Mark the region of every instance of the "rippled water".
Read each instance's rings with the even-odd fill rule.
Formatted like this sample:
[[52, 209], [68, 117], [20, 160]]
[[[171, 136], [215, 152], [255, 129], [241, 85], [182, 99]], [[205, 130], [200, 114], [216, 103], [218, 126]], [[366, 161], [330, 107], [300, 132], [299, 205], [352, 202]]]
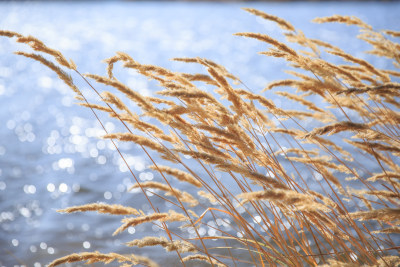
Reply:
[[[98, 250], [106, 252], [120, 249], [126, 251], [120, 243], [158, 231], [157, 227], [146, 225], [128, 229], [130, 236], [111, 237], [111, 233], [119, 226], [118, 219], [92, 214], [61, 215], [54, 211], [68, 206], [99, 201], [131, 205], [146, 211], [150, 208], [135, 192], [127, 194], [126, 189], [133, 183], [130, 175], [111, 143], [97, 138], [104, 133], [90, 110], [74, 105], [73, 93], [51, 72], [41, 65], [32, 61], [12, 54], [13, 51], [27, 48], [6, 38], [0, 39], [0, 266], [42, 266], [57, 257], [73, 252]], [[97, 4], [88, 2], [82, 3], [65, 2], [55, 3], [26, 3], [0, 2], [0, 28], [36, 36], [50, 46], [61, 50], [67, 58], [73, 59], [81, 72], [105, 74], [105, 66], [99, 61], [113, 55], [115, 51], [124, 51], [140, 62], [160, 65], [179, 71], [197, 71], [195, 66], [171, 62], [169, 58], [199, 56], [209, 58], [222, 64], [239, 77], [254, 91], [260, 91], [268, 82], [282, 77], [283, 62], [265, 59], [255, 53], [266, 47], [255, 41], [232, 36], [235, 32], [247, 31], [264, 32], [280, 38], [280, 30], [273, 24], [258, 19], [239, 9], [243, 6], [252, 6], [287, 19], [310, 36], [345, 46], [357, 56], [368, 47], [349, 38], [356, 33], [354, 28], [334, 25], [316, 26], [308, 22], [314, 17], [336, 14], [357, 15], [378, 29], [389, 28], [400, 30], [399, 3], [387, 3], [339, 4], [333, 3], [235, 4], [148, 3], [106, 2]], [[141, 180], [151, 180], [157, 177], [152, 171], [146, 168], [150, 163], [141, 150], [131, 145], [121, 144], [129, 164]], [[120, 76], [127, 84], [144, 94], [150, 95], [159, 88], [134, 74], [130, 73]], [[75, 77], [78, 85], [90, 99], [95, 99], [94, 94], [79, 77]], [[104, 116], [105, 125], [108, 131], [117, 131], [120, 127]], [[383, 61], [375, 60], [377, 67], [385, 67]], [[199, 231], [204, 234], [211, 229], [203, 228]], [[150, 253], [148, 249], [141, 249], [141, 254]], [[156, 205], [167, 205], [160, 201], [154, 200]], [[274, 99], [278, 105], [285, 105], [278, 99]], [[167, 259], [165, 264], [174, 265]]]

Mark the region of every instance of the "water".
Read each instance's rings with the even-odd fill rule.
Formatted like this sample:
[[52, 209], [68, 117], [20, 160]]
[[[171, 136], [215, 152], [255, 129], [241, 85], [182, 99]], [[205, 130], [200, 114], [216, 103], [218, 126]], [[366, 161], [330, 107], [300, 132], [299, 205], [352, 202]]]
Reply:
[[[128, 235], [111, 237], [111, 233], [119, 226], [119, 219], [95, 214], [80, 214], [66, 215], [58, 214], [55, 210], [69, 206], [100, 201], [130, 205], [147, 211], [151, 208], [140, 198], [140, 194], [125, 192], [133, 180], [110, 142], [97, 138], [104, 133], [90, 110], [74, 105], [73, 93], [50, 71], [40, 64], [13, 54], [14, 50], [28, 50], [24, 47], [6, 38], [0, 38], [0, 248], [0, 266], [42, 266], [54, 259], [72, 252], [99, 250], [105, 252], [116, 250], [147, 255], [154, 249], [126, 250], [120, 243], [151, 234], [157, 235], [158, 228], [147, 225], [131, 228]], [[308, 21], [315, 17], [335, 14], [356, 15], [378, 29], [390, 28], [398, 31], [400, 4], [396, 3], [257, 3], [235, 4], [203, 3], [103, 2], [98, 4], [87, 2], [32, 3], [2, 2], [0, 6], [0, 29], [12, 30], [38, 37], [49, 46], [61, 50], [67, 58], [73, 59], [81, 72], [105, 74], [105, 67], [101, 60], [114, 55], [115, 51], [125, 51], [139, 62], [159, 65], [179, 71], [198, 71], [196, 66], [168, 61], [174, 57], [206, 57], [222, 64], [239, 77], [254, 91], [260, 91], [268, 82], [284, 77], [280, 70], [286, 67], [284, 62], [258, 56], [256, 52], [266, 50], [265, 46], [256, 41], [233, 36], [232, 33], [247, 31], [267, 33], [282, 40], [279, 29], [273, 23], [265, 22], [239, 9], [243, 6], [257, 8], [289, 20], [295, 27], [303, 30], [309, 36], [331, 42], [347, 49], [355, 55], [360, 57], [367, 46], [351, 38], [356, 32], [356, 28], [334, 25], [316, 26]], [[151, 163], [136, 146], [120, 144], [135, 174], [143, 180], [157, 179], [156, 174], [145, 167]], [[159, 88], [134, 74], [120, 74], [121, 79], [143, 94], [150, 95]], [[78, 85], [90, 99], [96, 99], [95, 95], [79, 77], [74, 77]], [[108, 118], [103, 117], [107, 130], [116, 131], [121, 127]], [[157, 261], [172, 265], [173, 255], [166, 259], [152, 257]], [[385, 62], [374, 59], [377, 67], [386, 67]], [[154, 200], [157, 205], [167, 205], [160, 201]]]

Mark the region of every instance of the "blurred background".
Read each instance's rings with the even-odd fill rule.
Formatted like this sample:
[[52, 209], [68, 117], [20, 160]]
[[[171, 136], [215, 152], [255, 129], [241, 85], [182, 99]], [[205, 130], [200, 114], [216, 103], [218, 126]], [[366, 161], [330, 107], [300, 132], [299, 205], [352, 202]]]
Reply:
[[[128, 250], [121, 243], [152, 234], [157, 235], [158, 228], [150, 224], [128, 229], [128, 234], [112, 237], [113, 231], [120, 225], [119, 219], [95, 214], [58, 214], [55, 210], [69, 206], [101, 201], [130, 205], [148, 212], [150, 208], [137, 192], [126, 192], [134, 181], [111, 142], [99, 138], [104, 133], [91, 111], [75, 104], [74, 95], [47, 67], [12, 53], [18, 50], [30, 51], [10, 38], [0, 37], [0, 266], [44, 266], [55, 258], [74, 252], [99, 250], [103, 252], [118, 251], [149, 255], [152, 249]], [[310, 22], [315, 17], [337, 14], [357, 16], [377, 29], [400, 30], [400, 4], [396, 2], [270, 2], [266, 1], [248, 2], [187, 2], [165, 1], [154, 2], [138, 1], [70, 2], [60, 1], [26, 2], [0, 2], [0, 29], [15, 31], [25, 35], [33, 35], [75, 61], [80, 72], [106, 75], [105, 64], [100, 61], [114, 55], [116, 51], [124, 51], [141, 63], [158, 65], [178, 71], [193, 72], [202, 71], [198, 66], [170, 61], [173, 57], [205, 57], [224, 65], [232, 73], [237, 76], [254, 92], [260, 92], [268, 82], [287, 77], [283, 70], [287, 67], [285, 62], [260, 56], [257, 52], [266, 50], [266, 46], [256, 41], [232, 35], [237, 32], [259, 32], [268, 34], [279, 40], [284, 40], [280, 29], [274, 24], [246, 13], [240, 7], [252, 7], [286, 19], [308, 36], [335, 44], [354, 55], [370, 60], [378, 67], [386, 67], [387, 62], [361, 53], [369, 49], [367, 45], [356, 40], [357, 28], [340, 25], [317, 25]], [[135, 174], [143, 181], [157, 179], [157, 174], [148, 168], [149, 160], [137, 146], [120, 143], [120, 147]], [[117, 77], [134, 89], [146, 95], [151, 95], [161, 88], [134, 73], [116, 67]], [[79, 77], [73, 76], [78, 86], [90, 100], [97, 100], [95, 94]], [[175, 254], [168, 255], [160, 250], [159, 257], [152, 259], [173, 267]], [[108, 131], [119, 131], [120, 125], [103, 115], [102, 120]], [[271, 96], [277, 105], [285, 107], [278, 97]], [[199, 232], [203, 235], [211, 233], [203, 226]], [[185, 235], [193, 234], [184, 229]], [[167, 205], [161, 201], [157, 205]], [[101, 91], [105, 88], [97, 85]]]

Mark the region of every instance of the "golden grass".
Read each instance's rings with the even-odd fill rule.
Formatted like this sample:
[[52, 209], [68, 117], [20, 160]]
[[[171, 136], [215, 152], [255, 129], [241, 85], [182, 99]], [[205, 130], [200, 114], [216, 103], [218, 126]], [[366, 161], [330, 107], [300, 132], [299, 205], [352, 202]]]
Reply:
[[[55, 72], [59, 78], [75, 91], [80, 105], [106, 113], [123, 124], [127, 131], [118, 133], [107, 133], [104, 138], [138, 144], [154, 164], [148, 168], [158, 172], [160, 181], [140, 182], [132, 171], [132, 177], [153, 210], [150, 214], [116, 204], [95, 203], [58, 210], [65, 213], [95, 211], [106, 214], [130, 216], [122, 219], [114, 234], [122, 234], [129, 227], [145, 223], [154, 223], [165, 233], [159, 237], [146, 237], [126, 243], [128, 247], [160, 246], [176, 254], [179, 263], [184, 266], [187, 261], [203, 261], [215, 266], [253, 265], [258, 266], [393, 266], [400, 264], [398, 237], [400, 226], [400, 140], [399, 83], [396, 77], [400, 77], [400, 44], [392, 40], [400, 36], [399, 32], [390, 30], [378, 31], [358, 18], [338, 15], [313, 20], [318, 23], [336, 22], [359, 27], [360, 31], [358, 38], [372, 46], [370, 54], [387, 59], [395, 66], [390, 69], [379, 69], [369, 62], [349, 54], [337, 47], [323, 41], [309, 38], [287, 21], [254, 9], [244, 9], [252, 14], [274, 22], [286, 32], [287, 43], [276, 40], [265, 34], [248, 32], [235, 34], [239, 36], [253, 38], [271, 45], [270, 49], [259, 54], [281, 58], [297, 69], [288, 71], [292, 78], [271, 83], [259, 92], [271, 91], [290, 102], [300, 104], [310, 110], [288, 110], [278, 107], [267, 97], [242, 88], [246, 85], [222, 66], [210, 60], [201, 58], [175, 58], [176, 61], [203, 65], [205, 73], [179, 73], [156, 66], [141, 64], [122, 51], [105, 61], [108, 77], [93, 74], [81, 75], [73, 62], [35, 38], [8, 31], [0, 31], [0, 35], [25, 43], [40, 54], [15, 52], [19, 55], [37, 60]], [[48, 266], [56, 266], [68, 262], [105, 263], [118, 262], [123, 266], [141, 265], [158, 266], [154, 261], [137, 255], [121, 255], [117, 253], [86, 252], [66, 256], [55, 260]], [[142, 75], [159, 83], [164, 90], [157, 92], [158, 97], [143, 96], [117, 79], [112, 67], [118, 62]], [[89, 103], [74, 83], [70, 75], [61, 68], [76, 72], [97, 92], [101, 103]], [[164, 207], [156, 207], [146, 194], [150, 190], [155, 196], [172, 204], [173, 210], [163, 211]], [[99, 93], [89, 80], [114, 88], [127, 98], [121, 99], [111, 92]], [[164, 222], [193, 229], [195, 238], [184, 237]], [[342, 60], [343, 64], [335, 64], [324, 60], [321, 50]], [[126, 104], [131, 101], [141, 108], [142, 114], [133, 113]], [[213, 229], [215, 234], [203, 235], [197, 230], [200, 225]], [[160, 162], [155, 162], [148, 149], [153, 150], [161, 156]], [[306, 51], [294, 50], [288, 43], [294, 43], [303, 47]], [[198, 84], [213, 88], [215, 93], [205, 92]], [[191, 156], [190, 164], [180, 156]], [[164, 196], [157, 194], [157, 189], [166, 192]], [[189, 193], [178, 189], [183, 184]], [[217, 172], [223, 172], [222, 178], [217, 176]], [[274, 91], [285, 86], [285, 91]], [[153, 119], [144, 122], [144, 116]], [[169, 161], [168, 165], [163, 165], [162, 160]], [[54, 61], [44, 58], [49, 55]], [[202, 171], [193, 171], [198, 166]], [[191, 253], [183, 258], [182, 253]]]
[[103, 203], [90, 203], [92, 204], [87, 204], [79, 206], [75, 206], [60, 210], [58, 210], [58, 212], [69, 213], [77, 212], [96, 211], [99, 213], [118, 215], [139, 215], [140, 213], [135, 209], [131, 207], [126, 207], [121, 205], [115, 204], [112, 205]]
[[86, 264], [91, 264], [101, 262], [105, 264], [109, 264], [116, 261], [124, 264], [119, 264], [126, 267], [134, 265], [138, 265], [138, 264], [151, 267], [158, 267], [159, 265], [150, 259], [142, 256], [131, 255], [127, 256], [115, 253], [111, 253], [103, 254], [105, 253], [95, 252], [83, 252], [78, 254], [74, 253], [64, 257], [58, 259], [50, 263], [48, 266], [52, 267], [60, 265], [64, 263], [70, 263], [77, 262], [86, 261]]

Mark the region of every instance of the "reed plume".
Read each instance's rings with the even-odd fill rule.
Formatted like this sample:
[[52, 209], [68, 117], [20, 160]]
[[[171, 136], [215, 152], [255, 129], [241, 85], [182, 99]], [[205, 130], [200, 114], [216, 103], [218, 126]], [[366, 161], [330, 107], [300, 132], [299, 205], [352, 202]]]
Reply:
[[[166, 237], [146, 237], [126, 243], [128, 247], [160, 246], [172, 253], [182, 265], [189, 261], [200, 261], [216, 266], [396, 266], [400, 263], [398, 239], [400, 220], [400, 174], [399, 158], [400, 132], [399, 93], [400, 44], [392, 40], [400, 35], [398, 31], [387, 30], [379, 31], [356, 17], [334, 15], [329, 17], [314, 19], [318, 23], [341, 23], [360, 28], [359, 38], [373, 47], [368, 53], [389, 61], [395, 67], [384, 70], [325, 41], [309, 38], [288, 21], [252, 8], [245, 8], [247, 12], [275, 23], [286, 32], [286, 42], [279, 41], [263, 33], [243, 32], [235, 35], [250, 38], [269, 44], [270, 49], [259, 54], [286, 60], [292, 68], [287, 73], [292, 77], [269, 83], [255, 93], [223, 66], [204, 58], [174, 58], [183, 64], [198, 64], [204, 68], [204, 73], [179, 73], [157, 66], [139, 63], [122, 51], [105, 60], [107, 76], [93, 74], [81, 75], [74, 63], [36, 38], [9, 31], [0, 31], [0, 35], [28, 45], [37, 53], [15, 52], [19, 55], [38, 61], [55, 72], [76, 93], [79, 104], [96, 112], [105, 112], [120, 123], [126, 131], [117, 133], [106, 133], [103, 138], [134, 143], [140, 146], [153, 164], [147, 168], [156, 172], [158, 181], [140, 182], [132, 172], [135, 188], [142, 193], [154, 211], [147, 213], [117, 204], [92, 203], [58, 210], [65, 213], [95, 211], [100, 213], [126, 216], [112, 235], [121, 234], [130, 227], [142, 224], [154, 224], [164, 232]], [[121, 255], [117, 253], [86, 252], [67, 256], [54, 260], [49, 266], [78, 261], [110, 263], [117, 260], [123, 266], [141, 265], [156, 266], [154, 261], [135, 255]], [[151, 97], [145, 97], [114, 77], [114, 65], [121, 61], [124, 70], [135, 71], [158, 84], [163, 89]], [[67, 71], [75, 72], [88, 82], [99, 96], [100, 103], [89, 103]], [[266, 93], [275, 93], [296, 109], [289, 110], [275, 104]], [[149, 191], [156, 197], [171, 204], [172, 209], [166, 212], [164, 207], [157, 207], [147, 195]], [[108, 91], [99, 94], [92, 82], [113, 88], [123, 94], [124, 99]], [[323, 51], [342, 62], [338, 64], [326, 60]], [[128, 103], [137, 105], [142, 112], [136, 113], [129, 109]], [[175, 224], [189, 231], [187, 236], [175, 229]], [[304, 51], [292, 48], [290, 43], [303, 47]], [[210, 230], [205, 233], [200, 231], [203, 226]], [[183, 258], [182, 253], [192, 253]], [[184, 186], [188, 191], [177, 189]]]

